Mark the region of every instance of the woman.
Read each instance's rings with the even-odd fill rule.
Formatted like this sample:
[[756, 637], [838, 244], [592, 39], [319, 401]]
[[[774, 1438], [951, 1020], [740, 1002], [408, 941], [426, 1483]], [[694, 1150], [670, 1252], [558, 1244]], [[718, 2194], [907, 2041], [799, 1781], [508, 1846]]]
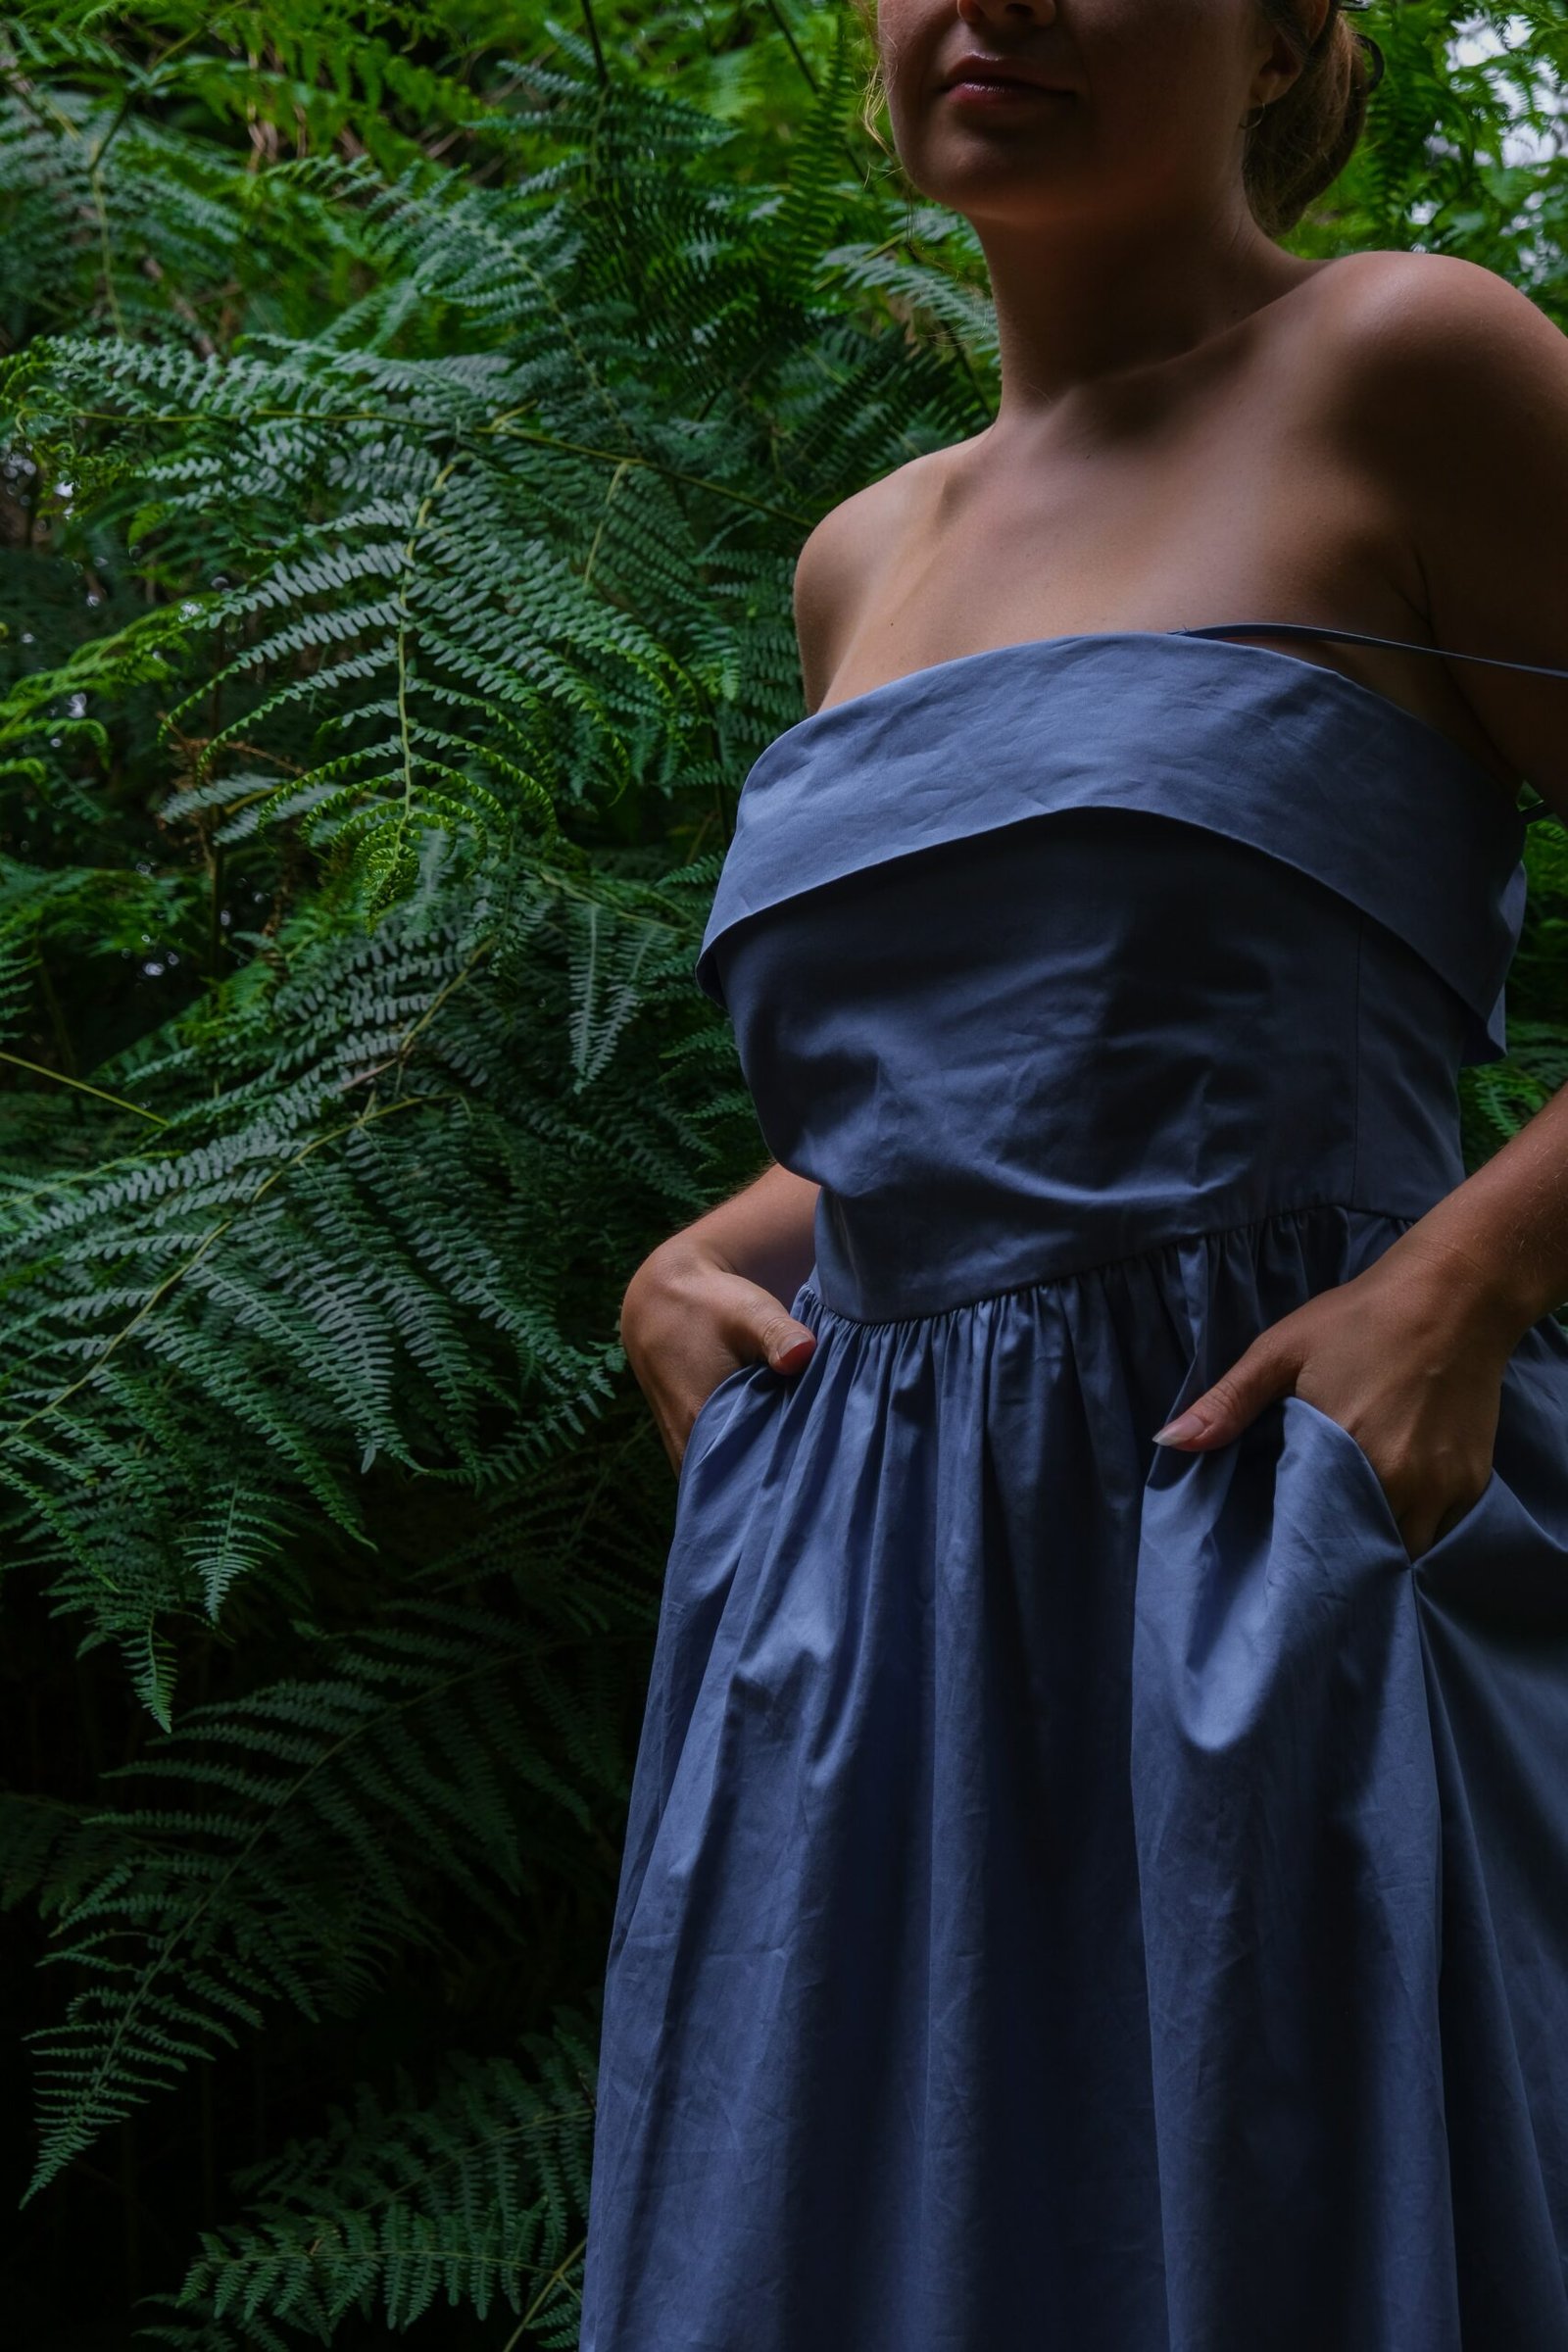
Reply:
[[1563, 2352], [1568, 2338], [1568, 1093], [1468, 1179], [1458, 1151], [1455, 1071], [1502, 1049], [1501, 989], [1523, 907], [1521, 778], [1568, 815], [1568, 343], [1520, 293], [1469, 264], [1392, 253], [1301, 262], [1275, 242], [1354, 143], [1372, 53], [1321, 0], [882, 0], [878, 45], [898, 151], [914, 185], [976, 223], [999, 306], [1004, 390], [993, 425], [852, 497], [810, 534], [796, 578], [808, 715], [751, 771], [697, 972], [730, 1015], [775, 1166], [639, 1268], [623, 1302], [626, 1349], [679, 1467], [677, 1515], [609, 1962], [582, 2345], [605, 2352]]

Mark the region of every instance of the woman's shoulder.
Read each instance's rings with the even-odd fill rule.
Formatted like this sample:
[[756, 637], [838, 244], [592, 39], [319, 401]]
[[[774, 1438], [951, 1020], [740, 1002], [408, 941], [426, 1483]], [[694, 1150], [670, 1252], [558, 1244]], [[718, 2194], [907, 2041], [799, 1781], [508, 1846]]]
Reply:
[[1441, 514], [1459, 473], [1477, 490], [1495, 473], [1510, 480], [1535, 478], [1540, 496], [1558, 500], [1568, 427], [1568, 337], [1520, 287], [1484, 266], [1448, 254], [1373, 250], [1341, 257], [1323, 266], [1298, 289], [1302, 300], [1277, 305], [1275, 379], [1286, 388], [1293, 428], [1345, 459], [1356, 478], [1381, 484], [1411, 518]]
[[1319, 298], [1303, 374], [1305, 395], [1348, 451], [1420, 510], [1441, 514], [1460, 474], [1476, 494], [1522, 482], [1555, 506], [1560, 528], [1563, 468], [1568, 457], [1568, 337], [1523, 290], [1487, 267], [1449, 255], [1375, 251], [1340, 258], [1307, 286]]
[[800, 550], [794, 575], [794, 614], [808, 707], [814, 710], [840, 663], [858, 615], [869, 610], [879, 584], [897, 570], [902, 555], [940, 514], [951, 496], [970, 441], [920, 454], [846, 497], [817, 520]]
[[[1405, 551], [1419, 584], [1419, 607], [1440, 646], [1557, 668], [1568, 660], [1561, 587], [1561, 550], [1568, 521], [1568, 337], [1524, 292], [1494, 271], [1452, 256], [1375, 253], [1349, 258], [1323, 274], [1324, 325], [1316, 341], [1310, 398], [1355, 482], [1371, 486], [1393, 543]], [[1455, 681], [1512, 773], [1525, 775], [1559, 808], [1567, 791], [1560, 687], [1480, 670]]]
[[1305, 280], [1300, 325], [1318, 355], [1320, 372], [1354, 398], [1364, 415], [1368, 401], [1424, 403], [1486, 377], [1496, 380], [1519, 368], [1532, 378], [1542, 368], [1560, 370], [1568, 354], [1568, 338], [1531, 298], [1502, 274], [1454, 255], [1375, 249], [1338, 257]]

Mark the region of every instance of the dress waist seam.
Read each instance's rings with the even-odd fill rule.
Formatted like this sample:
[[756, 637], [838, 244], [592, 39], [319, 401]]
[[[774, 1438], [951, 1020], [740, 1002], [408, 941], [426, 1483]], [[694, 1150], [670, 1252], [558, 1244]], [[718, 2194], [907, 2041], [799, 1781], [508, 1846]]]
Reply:
[[1229, 1222], [1163, 1234], [1136, 1249], [977, 1294], [936, 1308], [881, 1315], [858, 1315], [832, 1303], [809, 1276], [801, 1284], [795, 1298], [812, 1301], [836, 1321], [868, 1329], [932, 1323], [1014, 1297], [1021, 1297], [1111, 1272], [1116, 1267], [1146, 1260], [1165, 1250], [1194, 1243], [1218, 1240], [1330, 1210], [1383, 1220], [1404, 1229], [1415, 1224], [1421, 1213], [1332, 1197], [1278, 1208]]

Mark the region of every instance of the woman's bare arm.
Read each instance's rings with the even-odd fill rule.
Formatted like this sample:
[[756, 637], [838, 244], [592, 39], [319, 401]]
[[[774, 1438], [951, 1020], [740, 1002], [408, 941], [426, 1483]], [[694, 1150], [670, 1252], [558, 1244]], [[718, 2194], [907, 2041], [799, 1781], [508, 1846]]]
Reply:
[[679, 1465], [696, 1412], [719, 1380], [748, 1361], [764, 1360], [780, 1371], [797, 1372], [815, 1347], [814, 1335], [788, 1312], [788, 1303], [812, 1265], [816, 1185], [774, 1163], [746, 1188], [662, 1243], [637, 1268], [622, 1299], [620, 1333], [629, 1362], [652, 1410], [672, 1464]]

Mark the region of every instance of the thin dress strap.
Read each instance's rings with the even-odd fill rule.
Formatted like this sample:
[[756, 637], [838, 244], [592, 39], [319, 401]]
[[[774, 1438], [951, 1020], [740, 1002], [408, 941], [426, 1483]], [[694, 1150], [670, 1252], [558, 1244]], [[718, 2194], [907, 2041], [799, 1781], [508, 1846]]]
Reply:
[[1408, 641], [1394, 640], [1353, 630], [1300, 623], [1249, 622], [1229, 624], [1214, 624], [1175, 630], [1171, 634], [1195, 637], [1221, 637], [1230, 635], [1262, 634], [1328, 639], [1433, 655], [1447, 660], [1473, 662], [1522, 671], [1530, 674], [1568, 680], [1568, 668], [1557, 668], [1468, 653]]
[[[1388, 649], [1423, 653], [1446, 660], [1477, 662], [1533, 675], [1568, 681], [1568, 669], [1460, 652], [1411, 641], [1395, 640], [1358, 631], [1300, 623], [1243, 622], [1230, 624], [1213, 624], [1174, 630], [1173, 635], [1200, 638], [1220, 638], [1245, 635], [1268, 635], [1342, 641]], [[1551, 807], [1544, 800], [1519, 812], [1527, 823], [1551, 814]]]

